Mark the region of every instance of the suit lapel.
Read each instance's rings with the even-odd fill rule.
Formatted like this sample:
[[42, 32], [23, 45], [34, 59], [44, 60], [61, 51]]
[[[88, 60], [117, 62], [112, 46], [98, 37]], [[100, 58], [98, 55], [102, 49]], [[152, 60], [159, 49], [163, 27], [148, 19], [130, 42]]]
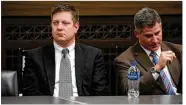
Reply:
[[146, 53], [141, 47], [139, 43], [137, 43], [134, 48], [134, 52], [136, 52], [134, 54], [136, 58], [136, 61], [143, 67], [144, 67], [146, 71], [150, 70], [153, 65], [153, 64]]
[[81, 91], [82, 87], [81, 88], [82, 85], [82, 81], [83, 75], [84, 67], [86, 60], [85, 62], [86, 57], [86, 53], [83, 48], [82, 48], [80, 44], [76, 44], [75, 47], [75, 72], [76, 80], [76, 84], [78, 91], [78, 95], [82, 95], [82, 89]]
[[54, 46], [52, 45], [50, 46], [44, 47], [43, 52], [44, 65], [45, 65], [46, 72], [48, 79], [48, 81], [50, 89], [50, 93], [53, 94], [53, 92], [55, 84], [55, 59]]
[[[147, 71], [148, 71], [154, 66], [152, 62], [149, 58], [145, 51], [143, 49], [140, 45], [141, 44], [137, 43], [134, 48], [134, 53], [135, 51], [134, 55], [135, 53], [136, 61]], [[166, 92], [163, 81], [162, 81], [160, 77], [158, 77], [157, 81], [159, 82], [156, 82], [159, 87], [160, 85], [161, 89], [162, 89]]]
[[[178, 59], [173, 60], [171, 63], [167, 63], [167, 65], [170, 75], [172, 79], [172, 83], [173, 81], [176, 86], [177, 86], [179, 81], [179, 76], [180, 72], [177, 71], [175, 71], [179, 69], [179, 63]], [[162, 51], [166, 51], [170, 50], [169, 47], [164, 44], [162, 44]]]

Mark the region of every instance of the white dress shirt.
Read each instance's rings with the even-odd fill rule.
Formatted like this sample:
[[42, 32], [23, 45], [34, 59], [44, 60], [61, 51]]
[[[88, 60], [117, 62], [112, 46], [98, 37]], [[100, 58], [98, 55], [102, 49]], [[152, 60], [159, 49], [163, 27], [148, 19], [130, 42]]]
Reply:
[[[163, 69], [168, 79], [169, 79], [170, 83], [172, 86], [175, 93], [178, 94], [177, 92], [177, 88], [175, 87], [173, 86], [175, 86], [173, 82], [172, 81], [169, 71], [167, 65], [163, 68]], [[148, 56], [151, 60], [153, 63], [152, 59], [153, 59], [150, 55], [151, 51], [150, 51], [146, 49], [142, 46], [141, 46], [144, 50]], [[155, 51], [157, 55], [158, 59], [160, 57], [161, 53], [161, 47], [158, 47], [160, 48], [156, 51]], [[159, 76], [159, 74], [157, 73], [152, 73], [153, 76], [156, 81]]]
[[[55, 54], [55, 85], [54, 92], [53, 96], [55, 97], [59, 97], [59, 76], [60, 62], [62, 57], [62, 53], [61, 52], [63, 48], [60, 46], [54, 41], [53, 44], [54, 44]], [[75, 42], [70, 46], [68, 47], [69, 51], [69, 54], [67, 56], [69, 57], [71, 65], [71, 74], [72, 78], [73, 92], [73, 96], [78, 96], [76, 83], [75, 70]]]

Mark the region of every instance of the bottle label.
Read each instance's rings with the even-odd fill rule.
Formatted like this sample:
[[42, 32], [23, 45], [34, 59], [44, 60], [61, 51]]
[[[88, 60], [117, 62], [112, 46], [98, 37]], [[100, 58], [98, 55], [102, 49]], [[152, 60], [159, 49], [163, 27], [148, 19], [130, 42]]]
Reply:
[[138, 72], [129, 72], [128, 75], [128, 79], [131, 80], [138, 80], [140, 77], [140, 73]]

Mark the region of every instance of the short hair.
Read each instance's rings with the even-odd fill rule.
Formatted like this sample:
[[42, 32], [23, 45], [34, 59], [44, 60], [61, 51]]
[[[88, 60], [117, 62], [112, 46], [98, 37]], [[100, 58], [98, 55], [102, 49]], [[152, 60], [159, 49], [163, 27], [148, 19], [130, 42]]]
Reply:
[[134, 17], [134, 22], [135, 28], [139, 30], [141, 32], [144, 27], [152, 27], [157, 23], [155, 22], [161, 23], [161, 19], [158, 13], [153, 9], [146, 7], [144, 8], [143, 8], [136, 13]]
[[52, 20], [53, 16], [53, 15], [59, 12], [71, 12], [72, 16], [72, 19], [74, 23], [80, 22], [79, 21], [79, 13], [78, 9], [73, 6], [73, 5], [68, 4], [64, 3], [66, 4], [58, 4], [53, 7], [52, 6], [51, 17]]

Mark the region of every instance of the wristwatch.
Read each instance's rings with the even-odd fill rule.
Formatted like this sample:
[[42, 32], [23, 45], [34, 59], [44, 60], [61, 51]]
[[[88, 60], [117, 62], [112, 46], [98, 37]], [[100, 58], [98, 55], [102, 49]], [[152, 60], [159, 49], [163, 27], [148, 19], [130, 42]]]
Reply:
[[153, 73], [158, 73], [159, 74], [161, 72], [157, 71], [153, 66], [150, 71]]

